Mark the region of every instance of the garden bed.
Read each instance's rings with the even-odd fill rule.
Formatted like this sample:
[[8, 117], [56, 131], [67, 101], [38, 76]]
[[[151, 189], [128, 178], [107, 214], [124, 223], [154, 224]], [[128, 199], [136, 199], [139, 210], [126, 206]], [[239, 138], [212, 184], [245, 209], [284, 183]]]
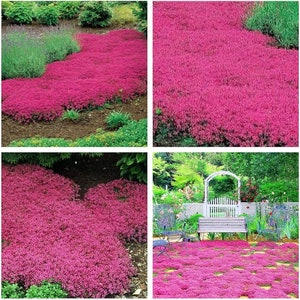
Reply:
[[[2, 281], [18, 282], [22, 287], [27, 287], [33, 284], [39, 284], [42, 280], [49, 279], [60, 282], [69, 295], [77, 297], [102, 297], [106, 296], [115, 297], [146, 297], [147, 291], [147, 247], [145, 242], [146, 234], [145, 216], [146, 200], [145, 185], [120, 180], [119, 169], [114, 166], [120, 155], [107, 154], [99, 158], [83, 157], [74, 155], [71, 159], [59, 162], [53, 168], [56, 172], [65, 175], [59, 175], [40, 167], [25, 165], [19, 165], [12, 167], [4, 164], [3, 169], [2, 193], [3, 197], [2, 206], [2, 236], [4, 241], [2, 253]], [[128, 226], [119, 227], [118, 223], [126, 222], [126, 206], [138, 199], [140, 202], [135, 221]], [[105, 203], [105, 198], [109, 200], [110, 204], [116, 205], [113, 211], [102, 214], [104, 207], [98, 208]], [[98, 266], [101, 261], [111, 270], [103, 277]], [[15, 250], [23, 255], [15, 257], [13, 266], [8, 263]], [[105, 258], [94, 253], [103, 253], [109, 250], [111, 254]], [[8, 222], [7, 215], [17, 226], [7, 227]], [[22, 243], [16, 236], [16, 231], [22, 230]], [[39, 260], [41, 264], [30, 264], [31, 259]], [[101, 281], [106, 278], [106, 288], [101, 288]], [[103, 240], [104, 249], [99, 249], [99, 240]], [[116, 224], [109, 228], [107, 217], [111, 225], [115, 219]], [[124, 200], [113, 201], [114, 195]], [[86, 274], [86, 280], [80, 278], [79, 274]], [[114, 254], [117, 259], [122, 261], [115, 265]], [[46, 252], [51, 253], [51, 259], [46, 257]], [[104, 202], [98, 202], [100, 193]], [[75, 263], [76, 257], [80, 257], [80, 263]], [[52, 245], [45, 253], [42, 249]], [[59, 240], [53, 240], [54, 236], [59, 236]], [[39, 222], [39, 226], [34, 226], [35, 222]], [[110, 266], [109, 259], [115, 267]], [[79, 192], [77, 183], [81, 185]], [[89, 247], [85, 246], [87, 239]], [[84, 272], [79, 268], [86, 268]], [[86, 225], [90, 228], [85, 231]], [[85, 261], [89, 267], [84, 266]], [[16, 193], [21, 196], [16, 198]], [[130, 186], [130, 192], [126, 189]], [[135, 191], [139, 196], [135, 197]], [[51, 219], [48, 212], [51, 211]], [[24, 223], [25, 217], [28, 222]], [[12, 184], [15, 188], [11, 189]], [[104, 263], [103, 259], [108, 261]]]
[[[72, 142], [84, 137], [88, 137], [93, 134], [97, 134], [97, 129], [101, 128], [103, 133], [116, 132], [118, 129], [107, 129], [106, 117], [113, 111], [130, 114], [133, 124], [139, 120], [145, 120], [147, 116], [146, 77], [146, 40], [143, 35], [135, 30], [133, 24], [119, 25], [114, 24], [110, 27], [103, 29], [82, 28], [76, 25], [76, 20], [70, 21], [62, 21], [57, 29], [64, 30], [72, 30], [78, 38], [82, 48], [80, 52], [69, 56], [64, 61], [48, 64], [46, 73], [42, 77], [33, 79], [19, 79], [3, 80], [2, 85], [2, 107], [3, 111], [2, 118], [2, 146], [9, 146], [11, 142], [34, 137], [40, 138], [62, 138], [68, 141], [68, 145]], [[31, 35], [41, 36], [46, 32], [58, 30], [44, 26], [33, 24], [34, 25], [23, 26], [21, 30]], [[69, 119], [60, 119], [66, 109], [79, 111], [79, 118], [75, 120]], [[20, 28], [15, 26], [11, 26], [5, 21], [2, 32], [9, 32]], [[143, 125], [141, 131], [145, 136], [140, 145], [145, 147], [146, 133]], [[60, 145], [59, 141], [52, 141], [51, 146]], [[16, 146], [24, 146], [23, 141]], [[28, 122], [32, 124], [24, 124], [19, 121]], [[132, 146], [129, 141], [126, 146]], [[31, 147], [36, 145], [30, 142]], [[39, 142], [40, 147], [45, 145]], [[104, 146], [100, 142], [98, 146]], [[109, 74], [114, 74], [111, 78]], [[116, 144], [115, 146], [124, 146]]]
[[[251, 6], [250, 2], [232, 2], [220, 3], [196, 2], [190, 3], [184, 2], [160, 3], [156, 2], [154, 6], [154, 112], [154, 141], [157, 146], [298, 146], [298, 49], [278, 49], [273, 39], [257, 31], [250, 32], [243, 27], [243, 22]], [[175, 17], [180, 16], [180, 21]]]
[[204, 241], [192, 243], [172, 243], [173, 247], [168, 250], [169, 257], [166, 255], [157, 256], [157, 252], [154, 250], [153, 263], [154, 280], [153, 285], [155, 298], [277, 298], [298, 298], [298, 244], [292, 243], [287, 243], [279, 244], [272, 242], [247, 243], [246, 241]]

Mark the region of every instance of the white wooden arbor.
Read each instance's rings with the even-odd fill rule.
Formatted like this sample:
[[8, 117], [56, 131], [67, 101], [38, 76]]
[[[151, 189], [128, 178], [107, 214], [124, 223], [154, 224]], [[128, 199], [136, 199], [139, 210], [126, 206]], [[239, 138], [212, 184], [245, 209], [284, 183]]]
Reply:
[[[204, 218], [231, 217], [235, 218], [242, 214], [241, 207], [240, 195], [241, 183], [240, 178], [235, 174], [228, 171], [222, 171], [224, 170], [213, 173], [204, 180], [205, 185], [205, 189], [204, 210]], [[233, 177], [236, 179], [238, 184], [237, 189], [237, 200], [235, 200], [224, 197], [212, 199], [209, 199], [209, 184], [212, 179], [220, 175], [225, 175]]]

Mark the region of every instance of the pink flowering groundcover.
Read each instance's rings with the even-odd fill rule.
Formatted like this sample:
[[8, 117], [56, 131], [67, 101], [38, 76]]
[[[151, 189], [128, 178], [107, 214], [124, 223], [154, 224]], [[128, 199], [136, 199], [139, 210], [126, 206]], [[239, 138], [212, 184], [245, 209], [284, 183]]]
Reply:
[[106, 34], [77, 34], [76, 38], [81, 46], [81, 51], [70, 55], [63, 61], [58, 61], [47, 65], [46, 71], [40, 78], [26, 79], [10, 79], [2, 81], [2, 112], [19, 121], [27, 122], [33, 120], [52, 120], [62, 115], [65, 109], [73, 109], [78, 110], [89, 107], [100, 106], [116, 97], [125, 102], [137, 94], [142, 94], [146, 92], [147, 56], [147, 43], [143, 34], [135, 30], [124, 30], [112, 31]]
[[153, 287], [153, 294], [155, 298], [238, 298], [242, 297], [255, 298], [290, 298], [294, 297], [298, 298], [298, 244], [291, 243], [281, 244], [277, 244], [273, 242], [260, 242], [256, 244], [250, 244], [245, 241], [203, 241], [191, 243], [173, 243], [171, 248], [168, 251], [169, 257], [166, 255], [157, 255], [157, 251], [154, 251], [153, 262], [153, 270], [154, 274]]
[[88, 297], [99, 298], [114, 294], [121, 294], [128, 290], [131, 278], [136, 272], [129, 255], [124, 246], [124, 242], [132, 240], [142, 242], [146, 242], [147, 232], [147, 192], [146, 185], [136, 183], [121, 179], [104, 184], [100, 184], [88, 191], [84, 200], [77, 198], [78, 186], [70, 180], [38, 166], [26, 165], [8, 166], [3, 164], [2, 171], [2, 280], [22, 284], [26, 287], [39, 284], [44, 280], [58, 281], [71, 297]]
[[243, 20], [251, 8], [252, 2], [196, 2], [154, 2], [154, 31], [153, 35], [154, 45], [154, 135], [158, 134], [162, 126], [168, 130], [167, 138], [171, 139], [179, 134], [190, 136], [200, 145], [207, 146], [298, 146], [298, 50], [289, 50], [276, 48], [271, 38], [259, 32], [249, 31], [243, 27]]

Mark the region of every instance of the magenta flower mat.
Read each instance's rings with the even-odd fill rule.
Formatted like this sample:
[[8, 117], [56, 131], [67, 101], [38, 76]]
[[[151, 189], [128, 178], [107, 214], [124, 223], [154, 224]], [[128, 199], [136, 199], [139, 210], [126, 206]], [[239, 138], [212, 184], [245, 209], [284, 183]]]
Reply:
[[80, 34], [76, 36], [81, 46], [81, 51], [68, 56], [65, 60], [52, 63], [48, 65], [45, 73], [40, 78], [28, 79], [11, 79], [2, 81], [2, 111], [17, 120], [23, 121], [38, 120], [52, 120], [62, 115], [64, 109], [81, 109], [90, 106], [99, 106], [112, 99], [118, 97], [125, 101], [137, 94], [146, 93], [147, 55], [147, 42], [142, 34], [134, 30], [116, 30], [104, 35], [92, 34]]
[[13, 167], [4, 165], [2, 169], [2, 280], [22, 284], [26, 287], [39, 284], [44, 280], [53, 280], [61, 284], [71, 297], [89, 298], [100, 298], [113, 294], [124, 293], [128, 288], [132, 277], [136, 271], [133, 266], [131, 259], [123, 243], [130, 240], [145, 242], [147, 235], [147, 186], [121, 179], [105, 184], [100, 184], [87, 192], [84, 201], [77, 198], [78, 187], [70, 180], [41, 167], [28, 165], [21, 165]]
[[251, 6], [250, 2], [154, 2], [154, 88], [154, 130], [157, 131], [158, 127], [176, 128], [168, 134], [174, 136], [181, 132], [194, 138], [198, 145], [253, 146], [298, 146], [298, 51], [281, 49], [271, 45], [272, 39], [258, 32], [251, 32], [243, 28], [243, 19]]
[[287, 298], [298, 297], [298, 245], [291, 243], [279, 245], [272, 242], [261, 242], [256, 245], [252, 245], [245, 241], [203, 241], [192, 243], [174, 243], [172, 248], [168, 250], [169, 257], [165, 254], [158, 256], [157, 250], [154, 251], [153, 262], [154, 282], [153, 280], [154, 298], [238, 298], [242, 297], [255, 298]]

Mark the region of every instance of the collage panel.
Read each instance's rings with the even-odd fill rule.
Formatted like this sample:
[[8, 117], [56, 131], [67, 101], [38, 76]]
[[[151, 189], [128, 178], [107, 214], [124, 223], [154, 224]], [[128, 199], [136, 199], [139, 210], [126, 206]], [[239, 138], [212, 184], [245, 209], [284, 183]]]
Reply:
[[2, 298], [147, 298], [147, 153], [43, 153], [2, 153], [2, 286]]
[[113, 1], [1, 1], [2, 11], [2, 146], [7, 147], [143, 147], [147, 145], [147, 2]]
[[298, 147], [298, 81], [299, 77], [298, 56], [298, 1], [268, 1], [262, 2], [242, 1], [153, 1], [153, 119], [153, 134], [154, 146], [167, 147], [208, 147], [212, 146], [223, 147]]
[[299, 231], [299, 154], [295, 152], [284, 153], [264, 152], [217, 152], [154, 152], [153, 157], [153, 298], [217, 298], [298, 298], [298, 282], [299, 250], [298, 237]]

